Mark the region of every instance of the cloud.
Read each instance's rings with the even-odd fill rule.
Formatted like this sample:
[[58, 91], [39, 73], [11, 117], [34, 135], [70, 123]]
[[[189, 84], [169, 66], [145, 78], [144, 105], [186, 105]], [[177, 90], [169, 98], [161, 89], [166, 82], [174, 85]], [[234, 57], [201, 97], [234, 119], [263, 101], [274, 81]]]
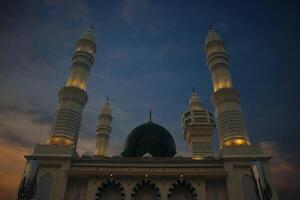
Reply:
[[300, 174], [299, 166], [300, 168], [300, 163], [298, 159], [300, 156], [299, 150], [298, 153], [296, 148], [294, 152], [285, 153], [280, 147], [280, 144], [273, 142], [262, 142], [261, 145], [266, 154], [273, 156], [270, 162], [270, 169], [272, 178], [277, 189], [281, 199], [286, 199], [289, 195], [293, 195], [299, 197], [300, 197], [300, 182], [299, 178]]
[[8, 110], [0, 110], [0, 138], [4, 138], [8, 142], [12, 144], [21, 146], [22, 147], [29, 147], [38, 142], [42, 142], [46, 141], [47, 135], [50, 129], [50, 125], [48, 122], [48, 118], [46, 121], [45, 119], [47, 115], [42, 112], [38, 111], [21, 111], [16, 108], [11, 108]]
[[136, 20], [136, 15], [137, 11], [141, 10], [145, 11], [148, 7], [149, 9], [150, 4], [149, 0], [124, 0], [123, 2], [123, 6], [122, 13], [121, 13], [123, 18], [129, 25], [134, 26], [135, 26]]
[[33, 123], [40, 124], [44, 124], [49, 125], [52, 121], [53, 117], [52, 115], [52, 111], [38, 107], [32, 107], [30, 106], [29, 108], [25, 106], [16, 106], [20, 104], [17, 104], [15, 101], [15, 105], [5, 105], [0, 103], [0, 113], [5, 114], [17, 113], [20, 114], [27, 115]]
[[21, 178], [26, 162], [25, 157], [24, 159], [23, 155], [27, 155], [31, 153], [31, 148], [27, 148], [23, 147], [18, 144], [15, 144], [8, 141], [0, 137], [0, 164], [1, 162], [0, 169], [0, 199], [11, 200], [17, 199], [16, 198], [17, 191]]
[[85, 0], [44, 0], [43, 2], [45, 6], [50, 7], [54, 7], [55, 9], [52, 14], [55, 16], [60, 17], [66, 18], [73, 21], [76, 21], [83, 20], [85, 24], [89, 21], [90, 11], [90, 9], [87, 1]]
[[132, 25], [134, 22], [132, 14], [133, 11], [136, 7], [137, 1], [135, 0], [124, 0], [124, 5], [122, 11], [122, 16], [123, 18], [127, 23]]

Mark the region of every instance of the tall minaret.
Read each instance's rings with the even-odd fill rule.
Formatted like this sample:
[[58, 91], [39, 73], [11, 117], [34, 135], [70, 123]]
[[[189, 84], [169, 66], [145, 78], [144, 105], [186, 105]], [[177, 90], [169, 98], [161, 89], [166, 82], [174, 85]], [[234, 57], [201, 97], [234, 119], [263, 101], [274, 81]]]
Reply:
[[96, 151], [95, 155], [98, 156], [106, 156], [106, 152], [108, 147], [109, 141], [109, 137], [112, 129], [110, 123], [111, 125], [112, 118], [110, 105], [109, 100], [109, 98], [107, 98], [107, 99], [101, 113], [98, 118], [99, 120], [99, 122], [96, 130], [97, 134], [96, 147]]
[[217, 33], [211, 26], [206, 38], [205, 45], [206, 60], [210, 70], [211, 74], [214, 92], [212, 96], [212, 101], [214, 105], [215, 109], [216, 118], [217, 126], [219, 132], [221, 148], [225, 146], [231, 146], [250, 145], [250, 141], [249, 141], [245, 127], [238, 93], [233, 87], [233, 86], [229, 70], [229, 57], [226, 52], [225, 47], [223, 42]]
[[197, 160], [198, 159], [202, 159], [206, 157], [213, 156], [212, 145], [212, 137], [215, 126], [212, 113], [209, 112], [204, 109], [197, 94], [194, 89], [191, 98], [190, 96], [188, 111], [183, 114], [182, 122], [182, 126], [184, 138], [187, 143], [192, 149], [192, 158]]
[[84, 107], [88, 100], [88, 97], [86, 91], [87, 83], [87, 79], [89, 74], [90, 68], [94, 62], [94, 55], [96, 51], [95, 39], [91, 28], [89, 31], [85, 32], [76, 44], [76, 48], [72, 58], [72, 63], [69, 76], [65, 86], [60, 90], [59, 95], [59, 104], [57, 109], [52, 127], [49, 135], [48, 144], [73, 145], [76, 150], [78, 136], [81, 122], [82, 111]]

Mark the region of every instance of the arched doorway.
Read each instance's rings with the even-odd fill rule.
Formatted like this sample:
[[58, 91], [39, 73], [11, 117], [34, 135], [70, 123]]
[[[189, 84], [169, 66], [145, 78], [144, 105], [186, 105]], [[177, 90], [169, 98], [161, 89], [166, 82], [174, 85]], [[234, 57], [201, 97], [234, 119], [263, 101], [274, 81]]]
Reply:
[[139, 182], [138, 182], [133, 189], [131, 197], [132, 200], [160, 200], [160, 192], [158, 187], [154, 183], [149, 180], [143, 180]]
[[245, 174], [242, 178], [241, 183], [244, 195], [245, 200], [258, 200], [256, 189], [256, 186], [254, 180], [252, 176], [248, 174]]
[[178, 180], [174, 183], [171, 186], [168, 193], [168, 200], [183, 200], [181, 199], [188, 200], [195, 200], [197, 199], [197, 195], [195, 190], [191, 183], [185, 181], [187, 180]]
[[102, 183], [100, 187], [98, 187], [96, 195], [96, 200], [124, 200], [125, 196], [123, 187], [122, 186], [119, 182], [117, 182], [114, 180], [107, 180], [107, 181]]

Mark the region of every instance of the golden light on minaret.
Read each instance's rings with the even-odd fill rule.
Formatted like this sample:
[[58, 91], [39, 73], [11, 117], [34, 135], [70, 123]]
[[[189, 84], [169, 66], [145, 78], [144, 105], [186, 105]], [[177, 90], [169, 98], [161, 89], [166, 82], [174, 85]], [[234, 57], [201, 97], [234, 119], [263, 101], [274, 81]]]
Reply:
[[59, 105], [57, 109], [52, 127], [49, 135], [48, 144], [73, 145], [76, 149], [77, 142], [81, 121], [82, 111], [84, 107], [88, 100], [88, 97], [86, 92], [87, 82], [88, 77], [90, 69], [94, 62], [94, 53], [96, 52], [96, 48], [95, 39], [91, 28], [89, 31], [85, 32], [79, 40], [76, 45], [75, 51], [72, 58], [72, 63], [69, 76], [66, 83], [65, 87], [62, 88], [59, 93]]
[[234, 89], [229, 70], [229, 57], [225, 49], [225, 46], [219, 35], [217, 33], [211, 26], [206, 38], [205, 45], [206, 60], [209, 67], [211, 73], [211, 77], [213, 85], [214, 92], [212, 96], [212, 101], [214, 105], [215, 109], [216, 118], [216, 122], [219, 132], [220, 140], [220, 144], [221, 148], [224, 146], [235, 146], [250, 145], [250, 141], [249, 141], [244, 123], [238, 92]]

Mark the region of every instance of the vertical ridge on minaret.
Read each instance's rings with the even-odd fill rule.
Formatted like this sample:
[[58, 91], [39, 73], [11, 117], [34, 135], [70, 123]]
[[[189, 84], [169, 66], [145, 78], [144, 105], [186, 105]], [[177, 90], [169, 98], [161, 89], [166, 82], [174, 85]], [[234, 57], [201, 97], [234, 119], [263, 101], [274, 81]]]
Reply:
[[205, 46], [206, 60], [210, 70], [212, 79], [213, 87], [214, 92], [212, 96], [212, 101], [214, 105], [218, 130], [219, 130], [220, 142], [221, 148], [224, 146], [231, 146], [250, 145], [250, 141], [249, 141], [244, 123], [238, 92], [233, 88], [231, 77], [229, 70], [229, 57], [227, 53], [223, 42], [217, 32], [213, 29], [209, 29], [205, 42]]
[[87, 84], [87, 80], [89, 75], [90, 68], [94, 62], [94, 56], [96, 49], [95, 38], [91, 31], [86, 31], [81, 37], [77, 43], [75, 51], [72, 58], [72, 63], [69, 76], [65, 86], [60, 90], [59, 95], [59, 103], [54, 119], [47, 143], [52, 144], [73, 145], [76, 150], [78, 136], [81, 122], [82, 112], [83, 109], [88, 100], [88, 97], [86, 91]]

